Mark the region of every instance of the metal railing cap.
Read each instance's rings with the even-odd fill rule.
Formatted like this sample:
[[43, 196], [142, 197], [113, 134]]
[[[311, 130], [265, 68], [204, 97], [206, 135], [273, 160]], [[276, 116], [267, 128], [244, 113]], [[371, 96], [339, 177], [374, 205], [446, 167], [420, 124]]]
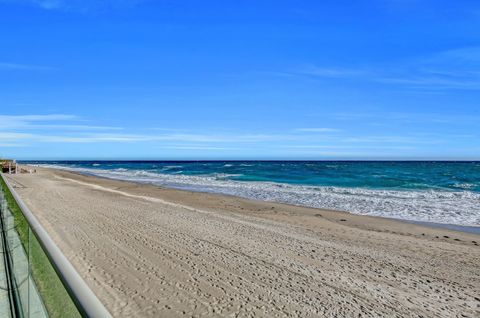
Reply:
[[0, 173], [8, 188], [13, 196], [26, 219], [42, 246], [51, 263], [78, 309], [83, 316], [95, 318], [112, 317], [108, 311], [93, 292], [88, 286], [51, 238], [35, 216], [23, 202], [3, 173]]

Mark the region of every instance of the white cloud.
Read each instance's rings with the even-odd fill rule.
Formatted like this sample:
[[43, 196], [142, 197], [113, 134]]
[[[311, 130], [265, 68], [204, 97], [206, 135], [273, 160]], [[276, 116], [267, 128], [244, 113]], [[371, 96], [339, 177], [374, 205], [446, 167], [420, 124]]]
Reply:
[[23, 133], [18, 133], [4, 132], [0, 132], [0, 142], [21, 140], [23, 139], [32, 138], [33, 136], [34, 135]]
[[340, 79], [347, 79], [366, 82], [375, 82], [390, 85], [404, 86], [416, 89], [430, 89], [428, 90], [447, 89], [476, 90], [480, 89], [480, 47], [466, 47], [443, 51], [427, 56], [420, 56], [411, 60], [397, 61], [380, 65], [370, 65], [368, 71], [360, 67], [354, 68], [327, 67], [314, 65], [301, 66], [289, 74], [307, 76], [319, 78]]
[[43, 71], [54, 70], [55, 68], [47, 66], [36, 65], [26, 64], [13, 63], [5, 62], [0, 62], [0, 70], [24, 70], [39, 71]]
[[64, 11], [85, 12], [89, 12], [93, 11], [113, 9], [126, 8], [132, 7], [146, 0], [0, 0], [0, 2], [7, 3], [22, 5], [28, 5], [38, 7], [47, 10], [59, 10]]
[[87, 143], [110, 142], [130, 142], [147, 141], [149, 140], [141, 136], [129, 135], [96, 135], [74, 136], [68, 136], [46, 135], [34, 135], [33, 139], [40, 142], [51, 143]]
[[[64, 114], [56, 114], [38, 115], [35, 114], [31, 115], [0, 115], [0, 129], [9, 131], [22, 129], [23, 130], [59, 130], [82, 131], [91, 130], [89, 131], [108, 130], [121, 130], [121, 127], [100, 126], [92, 125], [81, 125], [70, 122], [80, 120], [77, 116]], [[56, 123], [61, 122], [61, 125]]]
[[340, 149], [338, 150], [345, 149], [377, 149], [375, 150], [382, 149], [389, 149], [406, 150], [415, 149], [410, 146], [400, 146], [378, 145], [366, 145], [368, 146], [363, 145], [347, 144], [349, 145], [344, 145], [340, 146], [336, 145], [290, 145], [284, 146], [284, 148], [299, 149], [309, 150], [314, 149]]
[[48, 114], [46, 115], [0, 115], [0, 120], [9, 120], [30, 121], [53, 121], [66, 120], [77, 119], [78, 117], [73, 115], [59, 114]]
[[294, 136], [284, 135], [232, 135], [200, 134], [162, 134], [156, 135], [134, 134], [84, 134], [86, 135], [68, 136], [46, 135], [34, 135], [34, 140], [42, 142], [54, 142], [77, 143], [117, 142], [192, 142], [204, 144], [211, 143], [217, 144], [228, 143], [251, 143], [273, 141], [283, 141], [295, 138]]
[[321, 77], [334, 78], [347, 78], [356, 77], [368, 74], [365, 70], [355, 69], [340, 68], [330, 67], [320, 67], [312, 64], [308, 64], [298, 68], [295, 73], [306, 75]]
[[26, 145], [14, 143], [0, 143], [0, 147], [5, 148], [19, 147], [23, 147]]
[[66, 120], [73, 119], [74, 116], [54, 114], [50, 115], [17, 115], [19, 116], [11, 115], [0, 115], [0, 129], [7, 130], [23, 129], [27, 128], [37, 122], [44, 122]]
[[351, 143], [370, 144], [368, 143], [389, 144], [440, 144], [444, 142], [444, 140], [440, 138], [431, 138], [423, 136], [360, 136], [358, 137], [352, 137], [346, 138], [339, 140], [340, 142]]
[[[88, 143], [111, 142], [175, 142], [180, 144], [174, 146], [187, 146], [180, 143], [191, 142], [205, 145], [206, 144], [245, 143], [252, 143], [274, 141], [286, 141], [297, 137], [292, 135], [272, 134], [235, 134], [217, 133], [203, 134], [179, 132], [175, 130], [169, 131], [167, 128], [163, 133], [141, 134], [112, 133], [115, 131], [122, 130], [124, 128], [118, 127], [78, 124], [80, 118], [76, 116], [67, 114], [31, 114], [27, 115], [0, 115], [0, 142], [8, 142], [14, 140], [17, 142], [31, 142], [29, 141], [48, 143]], [[98, 133], [101, 131], [112, 131], [108, 133]], [[26, 130], [33, 133], [25, 133]]]
[[166, 128], [162, 131], [150, 129], [143, 127], [137, 131], [149, 133], [137, 133], [134, 128], [129, 128], [133, 133], [118, 132], [119, 127], [79, 125], [75, 122], [83, 119], [73, 115], [63, 114], [49, 114], [45, 115], [32, 114], [28, 115], [0, 115], [0, 144], [6, 147], [48, 144], [82, 144], [105, 143], [147, 143], [154, 147], [165, 149], [188, 150], [212, 150], [267, 149], [289, 149], [293, 151], [307, 151], [365, 149], [394, 149], [391, 147], [405, 147], [418, 146], [424, 144], [440, 144], [445, 142], [442, 135], [434, 136], [427, 136], [416, 134], [398, 136], [394, 135], [382, 135], [378, 136], [357, 134], [353, 136], [345, 136], [345, 134], [328, 134], [340, 130], [327, 127], [310, 127], [293, 129], [290, 133], [261, 133], [255, 134], [211, 131], [207, 133], [197, 133], [186, 130], [180, 133], [176, 130], [170, 130]]
[[238, 150], [242, 148], [230, 147], [219, 147], [201, 146], [167, 146], [163, 147], [160, 148], [164, 149], [181, 150]]
[[24, 128], [29, 129], [33, 129], [37, 130], [44, 129], [51, 129], [72, 130], [78, 131], [93, 130], [97, 131], [102, 130], [102, 131], [109, 130], [123, 130], [123, 127], [106, 126], [84, 125], [79, 125], [73, 124], [69, 125], [41, 124], [31, 124]]
[[337, 120], [361, 120], [376, 124], [387, 124], [391, 125], [392, 123], [401, 124], [421, 123], [438, 124], [445, 124], [450, 125], [453, 123], [465, 123], [470, 124], [480, 122], [480, 116], [473, 114], [448, 114], [420, 112], [385, 112], [371, 111], [369, 112], [361, 112], [333, 113], [328, 116]]
[[433, 74], [429, 75], [407, 78], [401, 77], [381, 78], [375, 79], [379, 82], [390, 84], [398, 84], [407, 85], [412, 87], [423, 88], [421, 87], [432, 89], [462, 89], [467, 90], [474, 89], [472, 90], [480, 89], [480, 77], [476, 78], [472, 78], [468, 79], [464, 78], [448, 79]]
[[351, 146], [338, 146], [339, 142], [345, 144], [357, 144], [364, 147], [372, 147], [367, 144], [392, 145], [437, 144], [444, 142], [439, 136], [434, 138], [427, 136], [372, 136], [342, 137], [330, 138], [325, 145], [292, 145], [287, 143], [292, 142], [318, 142], [318, 138], [310, 139], [306, 136], [273, 134], [269, 135], [230, 135], [220, 136], [213, 134], [210, 135], [206, 134], [199, 135], [195, 134], [167, 134], [155, 135], [133, 134], [122, 134], [114, 133], [108, 134], [86, 133], [62, 135], [54, 134], [39, 134], [17, 133], [0, 132], [0, 142], [5, 143], [19, 143], [24, 142], [47, 143], [124, 143], [153, 142], [170, 149], [231, 149], [231, 145], [244, 145], [244, 147], [249, 147], [263, 145], [267, 147], [274, 148], [290, 147], [291, 148], [343, 148]]
[[307, 132], [338, 132], [342, 130], [331, 128], [320, 127], [316, 128], [315, 127], [313, 128], [300, 128], [296, 129], [296, 131]]

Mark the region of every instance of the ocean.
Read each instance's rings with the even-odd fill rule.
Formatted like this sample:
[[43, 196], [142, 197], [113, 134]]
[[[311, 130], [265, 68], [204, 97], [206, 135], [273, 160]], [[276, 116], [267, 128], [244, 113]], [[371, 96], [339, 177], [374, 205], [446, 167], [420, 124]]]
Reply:
[[339, 210], [366, 215], [380, 216], [414, 221], [452, 224], [470, 226], [480, 226], [480, 162], [386, 161], [377, 162], [371, 161], [30, 161], [24, 163], [70, 170], [93, 175], [188, 190], [227, 194], [252, 199], [278, 202], [313, 207]]

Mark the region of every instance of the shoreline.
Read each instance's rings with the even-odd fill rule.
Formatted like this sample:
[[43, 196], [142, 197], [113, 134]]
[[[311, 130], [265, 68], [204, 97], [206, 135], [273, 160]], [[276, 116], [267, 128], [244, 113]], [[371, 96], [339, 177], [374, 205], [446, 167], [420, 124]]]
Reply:
[[163, 185], [159, 185], [152, 183], [139, 181], [125, 180], [118, 178], [113, 178], [106, 176], [96, 175], [95, 173], [87, 172], [82, 172], [73, 170], [49, 167], [35, 167], [35, 168], [56, 170], [61, 171], [66, 171], [74, 174], [109, 180], [125, 182], [134, 184], [145, 185], [178, 191], [184, 191], [194, 193], [202, 193], [223, 196], [232, 197], [256, 202], [260, 202], [282, 204], [288, 206], [322, 210], [326, 210], [334, 212], [345, 213], [352, 215], [365, 216], [413, 224], [431, 228], [444, 229], [478, 235], [480, 235], [480, 225], [464, 225], [449, 223], [444, 223], [424, 221], [383, 216], [371, 215], [363, 214], [340, 210], [325, 208], [312, 207], [307, 205], [303, 205], [291, 203], [287, 203], [274, 201], [260, 200], [249, 198], [239, 195], [234, 195], [205, 190], [205, 191], [194, 189], [175, 187], [171, 187]]
[[91, 176], [60, 170], [38, 168], [36, 174], [4, 175], [14, 184], [17, 192], [86, 282], [114, 316], [168, 317], [279, 316], [289, 317], [346, 316], [453, 316], [463, 314], [474, 316], [479, 314], [478, 291], [480, 287], [480, 251], [478, 235], [445, 229], [435, 228], [384, 218], [260, 201], [254, 201], [226, 195], [186, 191]]
[[[184, 189], [155, 184], [146, 182], [125, 180], [96, 175], [93, 173], [72, 171], [67, 169], [64, 170], [75, 174], [82, 175], [109, 180], [113, 180], [136, 184], [147, 185], [166, 189], [196, 193], [202, 193], [237, 198], [257, 202], [274, 203], [288, 206], [313, 209], [324, 210], [341, 213], [346, 213], [352, 215], [365, 216], [407, 223], [414, 224], [431, 228], [446, 229], [453, 231], [457, 231], [471, 234], [480, 235], [480, 225], [476, 226], [470, 225], [462, 225], [446, 223], [442, 223], [422, 221], [403, 219], [393, 217], [389, 217], [370, 215], [359, 214], [347, 211], [331, 209], [327, 209], [312, 207], [304, 205], [298, 205], [291, 203], [285, 203], [273, 201], [257, 200], [236, 195], [225, 194], [211, 191], [205, 191], [190, 189]], [[62, 171], [62, 169], [50, 168], [45, 168], [48, 169], [58, 170]]]
[[446, 229], [467, 233], [478, 235], [480, 235], [480, 226], [469, 226], [453, 224], [443, 223], [438, 223], [421, 221], [409, 220], [399, 220], [405, 222], [419, 225], [433, 228]]

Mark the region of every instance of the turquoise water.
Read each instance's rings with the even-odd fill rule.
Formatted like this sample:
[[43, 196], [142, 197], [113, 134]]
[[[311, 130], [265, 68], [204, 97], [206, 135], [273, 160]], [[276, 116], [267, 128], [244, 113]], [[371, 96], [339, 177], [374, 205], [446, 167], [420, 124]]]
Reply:
[[336, 209], [355, 213], [384, 216], [410, 220], [468, 225], [480, 225], [480, 162], [364, 162], [318, 161], [74, 161], [29, 162], [33, 164], [58, 167], [106, 177], [199, 191], [215, 192], [240, 196], [253, 199], [281, 202], [314, 207]]

